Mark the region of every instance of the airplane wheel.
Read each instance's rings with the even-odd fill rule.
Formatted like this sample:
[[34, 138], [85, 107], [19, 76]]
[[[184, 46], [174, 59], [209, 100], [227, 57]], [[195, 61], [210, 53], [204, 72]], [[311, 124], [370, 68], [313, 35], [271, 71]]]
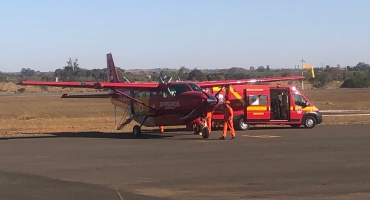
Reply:
[[208, 138], [209, 136], [209, 132], [207, 127], [205, 127], [204, 129], [203, 127], [202, 134], [203, 139], [204, 138]]
[[194, 133], [192, 134], [200, 134], [198, 133], [202, 131], [200, 131], [201, 126], [198, 124], [194, 125], [194, 129], [193, 127]]
[[141, 130], [140, 126], [136, 125], [133, 127], [133, 133], [135, 137], [139, 137], [141, 134]]

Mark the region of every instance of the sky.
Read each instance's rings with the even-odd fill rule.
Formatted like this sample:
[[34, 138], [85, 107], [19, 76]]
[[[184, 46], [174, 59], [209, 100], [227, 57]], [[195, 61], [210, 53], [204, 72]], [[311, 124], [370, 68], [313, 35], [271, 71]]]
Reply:
[[301, 59], [315, 67], [330, 65], [353, 66], [360, 62], [370, 63], [370, 1], [365, 0], [207, 0], [56, 0], [0, 0], [0, 72], [19, 72], [23, 67], [41, 71], [52, 71], [65, 66], [69, 58], [78, 59], [79, 67], [89, 69], [106, 68], [106, 53], [112, 53], [116, 66], [127, 69], [178, 68], [184, 66], [190, 69], [217, 69], [235, 67], [248, 68], [269, 65], [271, 69], [278, 68], [292, 68], [301, 64]]

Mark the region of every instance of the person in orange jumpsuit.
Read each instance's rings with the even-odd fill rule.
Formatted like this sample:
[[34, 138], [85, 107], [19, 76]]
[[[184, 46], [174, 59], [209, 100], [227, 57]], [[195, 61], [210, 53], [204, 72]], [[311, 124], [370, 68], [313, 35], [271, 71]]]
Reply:
[[225, 141], [226, 135], [228, 128], [230, 129], [230, 134], [231, 132], [232, 138], [230, 139], [235, 139], [235, 132], [233, 124], [233, 110], [230, 105], [230, 101], [228, 100], [224, 102], [224, 121], [223, 128], [222, 137], [218, 138]]
[[163, 133], [164, 131], [164, 126], [159, 126], [160, 133]]
[[211, 133], [212, 123], [212, 118], [213, 112], [207, 112], [206, 116], [206, 120], [207, 126], [209, 133]]

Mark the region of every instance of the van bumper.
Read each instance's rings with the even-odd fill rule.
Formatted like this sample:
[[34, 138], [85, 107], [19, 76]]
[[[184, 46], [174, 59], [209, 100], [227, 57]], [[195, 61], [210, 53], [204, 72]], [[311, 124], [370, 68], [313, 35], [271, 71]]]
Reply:
[[316, 112], [317, 116], [317, 124], [321, 124], [323, 120], [322, 113], [318, 111]]

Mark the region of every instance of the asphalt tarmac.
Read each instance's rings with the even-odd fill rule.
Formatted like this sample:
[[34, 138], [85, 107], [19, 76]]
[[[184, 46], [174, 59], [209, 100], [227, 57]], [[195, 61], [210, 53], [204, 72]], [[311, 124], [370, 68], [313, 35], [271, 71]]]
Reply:
[[180, 131], [176, 132], [169, 130], [163, 134], [155, 133], [147, 133], [140, 139], [135, 139], [130, 134], [108, 133], [51, 133], [51, 136], [44, 136], [0, 139], [0, 198], [9, 200], [18, 199], [52, 199], [56, 200], [67, 199], [143, 200], [148, 199], [294, 199], [322, 199], [327, 200], [370, 199], [370, 125], [323, 126], [319, 125], [313, 129], [273, 128], [264, 128], [237, 132], [236, 140], [218, 140], [221, 131], [213, 131], [209, 139], [203, 139], [198, 135]]

